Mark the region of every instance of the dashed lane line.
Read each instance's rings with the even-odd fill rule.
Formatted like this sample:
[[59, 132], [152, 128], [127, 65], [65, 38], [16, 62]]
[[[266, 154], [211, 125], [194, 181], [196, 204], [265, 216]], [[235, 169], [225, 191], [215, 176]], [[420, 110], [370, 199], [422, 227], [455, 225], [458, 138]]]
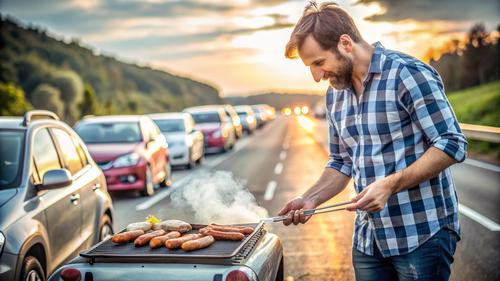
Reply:
[[269, 201], [273, 199], [274, 195], [277, 185], [276, 181], [270, 181], [267, 186], [266, 189], [264, 196], [264, 199], [267, 201]]
[[500, 231], [500, 225], [490, 219], [470, 208], [464, 205], [460, 204], [459, 205], [459, 212], [473, 220], [482, 225], [491, 231]]
[[281, 151], [281, 152], [279, 157], [281, 161], [284, 161], [286, 159], [287, 155], [286, 151]]
[[278, 164], [276, 164], [274, 171], [274, 172], [276, 175], [280, 175], [282, 173], [283, 169], [283, 165], [280, 161]]

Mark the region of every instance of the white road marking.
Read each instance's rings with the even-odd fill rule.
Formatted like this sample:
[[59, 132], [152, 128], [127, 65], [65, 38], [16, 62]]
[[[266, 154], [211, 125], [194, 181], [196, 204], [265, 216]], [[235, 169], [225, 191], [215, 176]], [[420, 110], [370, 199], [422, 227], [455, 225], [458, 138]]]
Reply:
[[137, 205], [135, 209], [139, 211], [148, 209], [154, 205], [170, 195], [174, 190], [180, 187], [190, 179], [195, 173], [192, 173], [188, 175], [177, 181], [175, 181], [173, 185], [158, 193], [152, 197], [145, 201]]
[[283, 165], [280, 161], [275, 167], [274, 171], [276, 175], [280, 175], [283, 169]]
[[470, 208], [464, 205], [460, 204], [459, 205], [459, 212], [473, 220], [482, 225], [491, 231], [500, 231], [500, 225], [490, 219]]
[[267, 201], [269, 201], [273, 199], [274, 195], [277, 185], [276, 181], [270, 181], [267, 186], [266, 189], [264, 196], [264, 199]]
[[488, 163], [472, 159], [467, 159], [463, 162], [466, 164], [477, 167], [481, 168], [495, 172], [500, 172], [500, 166], [495, 165]]
[[285, 160], [287, 156], [287, 155], [286, 151], [282, 151], [280, 154], [280, 156], [279, 156], [281, 161]]

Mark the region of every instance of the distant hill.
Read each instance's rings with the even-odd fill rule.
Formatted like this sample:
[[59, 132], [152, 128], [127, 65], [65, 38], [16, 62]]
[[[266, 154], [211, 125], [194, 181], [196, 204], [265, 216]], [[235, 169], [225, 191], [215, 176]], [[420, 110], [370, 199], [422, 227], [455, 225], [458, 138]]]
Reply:
[[292, 107], [296, 105], [306, 105], [312, 108], [319, 102], [324, 102], [325, 97], [320, 95], [302, 94], [296, 94], [274, 93], [264, 93], [262, 94], [254, 95], [242, 97], [223, 97], [227, 102], [234, 105], [253, 104], [268, 104], [278, 109], [288, 107]]
[[1, 18], [0, 27], [0, 83], [12, 83], [21, 87], [24, 91], [27, 98], [33, 105], [44, 104], [45, 101], [35, 100], [50, 95], [50, 99], [55, 99], [55, 103], [61, 103], [67, 108], [63, 111], [76, 116], [77, 105], [83, 98], [83, 89], [87, 86], [91, 86], [95, 91], [97, 102], [103, 113], [142, 113], [159, 112], [169, 110], [180, 110], [185, 107], [204, 104], [222, 103], [218, 89], [211, 85], [150, 68], [122, 62], [112, 57], [103, 55], [95, 55], [91, 49], [84, 47], [76, 40], [68, 43], [48, 36], [47, 31], [36, 27], [24, 27], [12, 19], [0, 14]]

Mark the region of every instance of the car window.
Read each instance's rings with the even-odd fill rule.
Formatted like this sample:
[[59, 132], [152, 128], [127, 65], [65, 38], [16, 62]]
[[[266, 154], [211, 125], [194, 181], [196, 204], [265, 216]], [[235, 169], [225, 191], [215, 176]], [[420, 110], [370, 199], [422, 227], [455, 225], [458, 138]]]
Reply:
[[24, 143], [24, 131], [14, 130], [0, 130], [0, 189], [8, 188], [17, 186], [19, 183], [22, 171]]
[[74, 175], [83, 168], [82, 161], [80, 157], [76, 147], [72, 139], [68, 133], [60, 129], [52, 129], [52, 133], [53, 132], [61, 150], [64, 161], [65, 168], [69, 170], [72, 175]]
[[159, 128], [161, 132], [167, 132], [165, 133], [172, 132], [183, 132], [185, 131], [184, 124], [184, 120], [182, 119], [156, 119], [158, 120], [154, 120], [154, 121]]
[[219, 123], [221, 122], [221, 118], [219, 114], [219, 112], [194, 112], [193, 111], [192, 116], [196, 123]]
[[114, 123], [97, 123], [81, 124], [74, 130], [78, 133], [85, 143], [89, 144], [104, 143], [136, 143], [142, 141], [142, 135], [140, 131], [139, 124], [138, 122], [118, 122]]
[[42, 129], [35, 134], [34, 139], [33, 154], [34, 162], [38, 171], [40, 179], [42, 179], [45, 173], [50, 170], [57, 169], [61, 169], [60, 161], [55, 147], [52, 139], [47, 129]]
[[85, 166], [88, 164], [88, 160], [84, 149], [83, 148], [83, 143], [78, 139], [74, 136], [72, 136], [72, 140], [75, 145], [79, 156], [82, 162], [83, 166]]

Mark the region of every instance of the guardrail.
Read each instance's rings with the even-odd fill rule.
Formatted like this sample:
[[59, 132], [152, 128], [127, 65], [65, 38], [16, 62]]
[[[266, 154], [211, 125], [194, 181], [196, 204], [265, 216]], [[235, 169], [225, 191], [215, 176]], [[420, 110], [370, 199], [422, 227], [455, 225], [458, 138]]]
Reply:
[[496, 143], [500, 143], [500, 128], [498, 127], [485, 126], [460, 123], [460, 127], [467, 138], [484, 141]]

